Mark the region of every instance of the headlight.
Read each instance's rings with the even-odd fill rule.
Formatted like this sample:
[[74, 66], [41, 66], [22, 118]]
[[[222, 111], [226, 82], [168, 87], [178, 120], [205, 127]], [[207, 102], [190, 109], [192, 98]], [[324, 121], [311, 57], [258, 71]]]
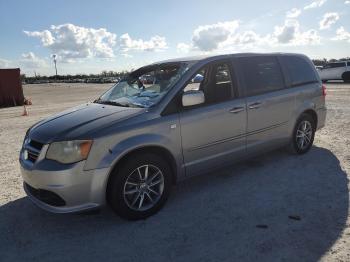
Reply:
[[56, 142], [51, 143], [46, 154], [46, 158], [49, 159], [57, 161], [65, 164], [74, 163], [83, 160], [87, 158], [92, 144], [92, 140], [78, 140], [74, 141], [70, 141]]

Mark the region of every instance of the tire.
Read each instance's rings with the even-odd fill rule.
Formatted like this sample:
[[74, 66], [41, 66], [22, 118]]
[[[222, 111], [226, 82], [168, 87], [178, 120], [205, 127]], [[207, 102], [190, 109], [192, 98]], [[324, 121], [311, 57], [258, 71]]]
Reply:
[[342, 76], [343, 81], [346, 83], [350, 83], [350, 71], [346, 72], [344, 72]]
[[[289, 151], [295, 154], [304, 154], [309, 151], [312, 146], [314, 139], [316, 129], [316, 125], [315, 121], [311, 115], [307, 114], [302, 114], [299, 118], [294, 128], [291, 140], [289, 147]], [[304, 139], [304, 143], [303, 144], [302, 139]], [[307, 129], [304, 129], [306, 125]]]
[[155, 214], [162, 208], [169, 196], [172, 184], [172, 170], [166, 161], [161, 157], [155, 154], [147, 153], [142, 154], [135, 154], [130, 157], [113, 173], [108, 185], [107, 196], [107, 200], [113, 210], [121, 217], [130, 220], [135, 220], [144, 219]]

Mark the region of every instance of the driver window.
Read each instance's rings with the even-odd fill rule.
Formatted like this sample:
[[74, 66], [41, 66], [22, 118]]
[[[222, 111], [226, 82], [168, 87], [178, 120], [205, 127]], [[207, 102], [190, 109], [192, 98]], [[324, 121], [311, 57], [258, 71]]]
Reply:
[[204, 80], [206, 73], [206, 68], [202, 68], [204, 69], [199, 70], [194, 76], [184, 89], [184, 93], [185, 92], [192, 90], [190, 91], [196, 91], [204, 89], [202, 88], [204, 81]]
[[233, 85], [230, 73], [230, 67], [228, 62], [222, 62], [209, 65], [203, 68], [196, 73], [191, 80], [184, 89], [184, 92], [191, 91], [203, 91], [205, 98], [205, 104], [210, 104], [223, 102], [232, 99], [233, 95]]
[[228, 63], [220, 63], [212, 66], [212, 75], [210, 78], [209, 84], [207, 85], [205, 89], [205, 93], [206, 101], [209, 103], [217, 103], [226, 101], [231, 99], [232, 97], [232, 80], [230, 75], [230, 71]]

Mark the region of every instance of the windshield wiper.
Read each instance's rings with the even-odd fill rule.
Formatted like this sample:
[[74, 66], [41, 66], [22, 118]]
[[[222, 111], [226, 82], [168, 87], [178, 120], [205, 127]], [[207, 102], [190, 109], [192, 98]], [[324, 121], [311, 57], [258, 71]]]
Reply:
[[94, 101], [94, 103], [110, 105], [125, 107], [138, 107], [143, 108], [143, 106], [135, 104], [125, 104], [119, 103], [115, 101], [105, 100], [98, 99]]
[[111, 101], [98, 99], [93, 102], [95, 103], [101, 104], [112, 105], [125, 107], [129, 107], [131, 106], [127, 104], [123, 104], [113, 101]]

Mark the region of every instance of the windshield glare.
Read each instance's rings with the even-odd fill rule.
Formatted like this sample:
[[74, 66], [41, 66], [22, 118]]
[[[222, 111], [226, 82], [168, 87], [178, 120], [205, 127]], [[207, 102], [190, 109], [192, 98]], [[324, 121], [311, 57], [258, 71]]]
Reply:
[[138, 107], [150, 107], [158, 103], [162, 97], [166, 94], [189, 68], [189, 64], [185, 63], [168, 63], [170, 64], [151, 65], [137, 70], [131, 73], [106, 92], [98, 100], [94, 101], [98, 103], [114, 104], [119, 106]]

